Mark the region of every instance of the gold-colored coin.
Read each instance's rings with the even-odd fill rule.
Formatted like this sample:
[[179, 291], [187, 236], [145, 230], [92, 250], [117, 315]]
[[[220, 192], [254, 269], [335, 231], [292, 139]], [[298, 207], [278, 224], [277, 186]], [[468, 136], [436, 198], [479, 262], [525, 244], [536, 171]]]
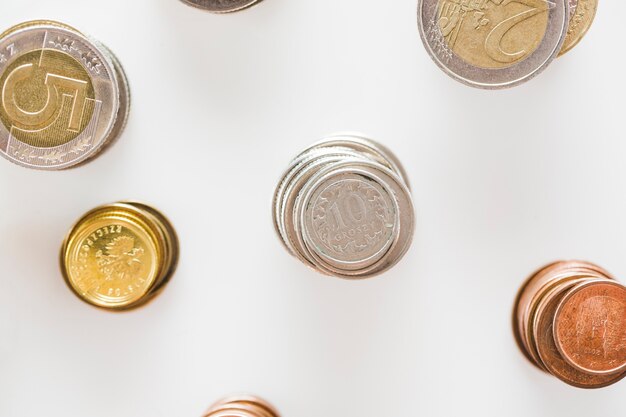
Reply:
[[130, 100], [128, 84], [125, 74], [117, 58], [103, 45], [73, 28], [62, 23], [44, 20], [39, 20], [17, 24], [0, 35], [0, 155], [20, 165], [36, 169], [55, 170], [76, 167], [93, 158], [119, 137], [127, 120]]
[[598, 5], [598, 0], [578, 0], [576, 8], [571, 18], [562, 48], [559, 54], [560, 57], [576, 46], [588, 32], [594, 20]]
[[437, 19], [442, 35], [451, 51], [473, 66], [490, 69], [506, 68], [526, 58], [538, 48], [546, 33], [551, 3], [545, 0], [522, 0], [513, 2], [505, 0], [439, 0], [437, 14]]
[[85, 214], [71, 230], [63, 243], [61, 254], [61, 267], [65, 280], [76, 295], [86, 302], [98, 307], [114, 310], [125, 310], [140, 306], [152, 299], [170, 279], [176, 267], [178, 256], [178, 242], [175, 231], [167, 219], [155, 209], [139, 203], [116, 203], [97, 208]]
[[[92, 79], [78, 60], [66, 53], [53, 50], [36, 50], [20, 56], [8, 66], [0, 77], [0, 85], [4, 86], [3, 96], [7, 97], [0, 108], [0, 121], [11, 129], [14, 138], [33, 147], [46, 148], [60, 146], [72, 141], [84, 130], [94, 111], [95, 95]], [[51, 94], [40, 85], [52, 84], [60, 94]], [[72, 98], [74, 94], [79, 103], [85, 103], [84, 107], [76, 106]]]

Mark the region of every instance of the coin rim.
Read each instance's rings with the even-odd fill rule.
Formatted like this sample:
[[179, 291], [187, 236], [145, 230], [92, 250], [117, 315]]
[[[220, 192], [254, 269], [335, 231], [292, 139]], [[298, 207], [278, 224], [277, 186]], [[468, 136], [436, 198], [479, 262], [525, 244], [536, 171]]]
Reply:
[[418, 29], [423, 45], [431, 58], [441, 70], [454, 79], [468, 86], [485, 89], [500, 89], [513, 87], [525, 83], [544, 71], [557, 56], [561, 50], [569, 24], [569, 3], [564, 0], [557, 0], [561, 5], [549, 10], [548, 23], [544, 36], [538, 47], [524, 59], [507, 67], [498, 69], [492, 69], [475, 66], [464, 60], [452, 51], [452, 58], [448, 64], [441, 61], [431, 46], [425, 31], [424, 18], [428, 21], [432, 11], [425, 15], [427, 9], [437, 9], [439, 0], [418, 0]]
[[[34, 20], [17, 24], [3, 32], [0, 38], [0, 43], [12, 36], [19, 36], [30, 31], [55, 31], [64, 32], [82, 42], [97, 54], [107, 71], [111, 92], [111, 119], [103, 133], [95, 138], [92, 143], [91, 148], [76, 158], [60, 163], [45, 165], [38, 165], [26, 162], [12, 156], [7, 152], [0, 152], [5, 159], [19, 166], [42, 171], [59, 171], [79, 166], [92, 159], [104, 148], [116, 130], [122, 104], [124, 91], [129, 92], [128, 81], [124, 78], [120, 80], [119, 75], [126, 76], [120, 64], [116, 68], [115, 59], [108, 49], [98, 42], [70, 26], [63, 23], [49, 20]], [[23, 145], [35, 149], [41, 149], [29, 145], [19, 141]], [[129, 105], [128, 101], [124, 104]], [[4, 129], [8, 131], [4, 125]]]
[[235, 8], [222, 10], [216, 10], [210, 9], [204, 6], [194, 3], [193, 0], [181, 0], [181, 2], [185, 4], [194, 8], [208, 12], [214, 14], [222, 15], [227, 14], [233, 13], [245, 10], [253, 7], [254, 6], [259, 4], [263, 0], [251, 0], [246, 4], [242, 6], [239, 6]]
[[559, 331], [558, 330], [561, 326], [559, 318], [563, 312], [567, 303], [582, 290], [597, 285], [604, 285], [615, 286], [626, 293], [626, 287], [622, 284], [612, 279], [610, 282], [586, 282], [578, 285], [570, 290], [566, 296], [561, 301], [557, 309], [555, 314], [553, 327], [554, 331], [554, 336], [558, 350], [565, 360], [573, 367], [583, 372], [596, 375], [618, 374], [626, 371], [626, 361], [620, 366], [611, 370], [601, 371], [586, 368], [576, 363], [566, 351], [563, 345], [563, 341], [558, 336]]

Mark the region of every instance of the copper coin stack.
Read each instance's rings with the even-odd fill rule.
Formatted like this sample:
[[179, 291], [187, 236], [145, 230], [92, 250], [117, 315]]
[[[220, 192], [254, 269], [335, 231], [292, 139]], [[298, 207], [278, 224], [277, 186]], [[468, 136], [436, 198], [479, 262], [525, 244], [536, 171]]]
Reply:
[[591, 263], [579, 261], [561, 261], [549, 265], [531, 276], [518, 295], [514, 320], [514, 328], [518, 342], [524, 353], [536, 366], [569, 384], [581, 388], [599, 388], [614, 384], [626, 376], [626, 287], [615, 280], [608, 272]]
[[223, 399], [212, 406], [210, 408], [204, 415], [204, 417], [280, 417], [279, 414], [274, 407], [264, 400], [253, 396], [238, 396]]
[[61, 270], [67, 284], [78, 297], [87, 303], [100, 308], [117, 311], [128, 310], [144, 305], [160, 293], [174, 273], [178, 262], [179, 246], [177, 235], [172, 225], [164, 215], [152, 207], [138, 202], [119, 202], [98, 207], [85, 214], [72, 228], [64, 240], [61, 251]]

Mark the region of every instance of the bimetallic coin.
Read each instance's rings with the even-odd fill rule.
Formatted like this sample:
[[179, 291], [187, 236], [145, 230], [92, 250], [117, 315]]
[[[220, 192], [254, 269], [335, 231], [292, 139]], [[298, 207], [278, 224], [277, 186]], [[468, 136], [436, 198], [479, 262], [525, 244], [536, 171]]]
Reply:
[[175, 231], [167, 219], [160, 213], [151, 207], [138, 203], [116, 203], [97, 208], [85, 214], [71, 230], [63, 243], [61, 251], [61, 269], [66, 282], [78, 297], [91, 305], [112, 310], [127, 310], [144, 304], [155, 296], [170, 279], [176, 268], [178, 257], [178, 241]]
[[529, 80], [547, 67], [560, 51], [569, 22], [569, 4], [567, 0], [419, 0], [418, 20], [420, 36], [427, 50], [433, 59], [448, 75], [470, 86], [489, 89], [511, 87]]
[[262, 0], [180, 0], [187, 4], [213, 13], [229, 13], [239, 11], [250, 7], [260, 2]]
[[588, 282], [580, 284], [567, 294], [559, 306], [555, 316], [554, 335], [559, 351], [569, 364], [583, 372], [599, 375], [612, 374], [626, 371], [626, 287], [616, 282]]
[[571, 17], [566, 35], [559, 56], [561, 56], [568, 52], [576, 46], [588, 32], [594, 21], [598, 5], [598, 0], [577, 0], [575, 9], [573, 13], [570, 13]]
[[49, 21], [33, 21], [18, 25], [3, 33], [0, 38], [0, 154], [19, 165], [37, 169], [54, 170], [74, 167], [92, 158], [121, 133], [127, 118], [129, 106], [129, 90], [124, 72], [116, 58], [106, 48], [67, 25]]
[[568, 5], [569, 3], [569, 13], [570, 25], [572, 20], [572, 19], [575, 15], [579, 0], [569, 0]]

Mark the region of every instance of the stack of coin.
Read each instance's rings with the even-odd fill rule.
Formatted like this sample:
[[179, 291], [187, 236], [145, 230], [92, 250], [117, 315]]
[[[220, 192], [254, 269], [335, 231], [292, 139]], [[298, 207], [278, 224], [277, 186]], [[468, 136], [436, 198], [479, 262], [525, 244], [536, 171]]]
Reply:
[[626, 376], [626, 287], [622, 285], [601, 268], [590, 263], [578, 261], [560, 261], [552, 264], [535, 273], [526, 283], [518, 296], [514, 318], [514, 328], [518, 343], [529, 360], [541, 369], [576, 387], [585, 388], [600, 388], [617, 382]]
[[582, 39], [590, 29], [595, 17], [598, 5], [598, 0], [569, 0], [569, 14], [570, 18], [568, 27], [563, 44], [559, 52], [559, 56], [562, 56], [576, 46]]
[[396, 264], [410, 247], [414, 226], [414, 211], [406, 176], [397, 158], [387, 149], [371, 140], [352, 134], [333, 136], [311, 146], [294, 158], [276, 188], [273, 201], [273, 213], [275, 229], [286, 247], [294, 256], [309, 266], [324, 274], [350, 279], [365, 278], [382, 273]]
[[246, 9], [260, 2], [262, 0], [180, 0], [183, 2], [194, 7], [218, 14], [230, 13]]
[[418, 17], [420, 35], [427, 50], [435, 62], [450, 76], [473, 87], [492, 89], [510, 87], [529, 80], [543, 70], [557, 57], [572, 49], [588, 31], [594, 18], [598, 0], [520, 0], [516, 1], [496, 0], [419, 0]]
[[236, 397], [227, 398], [216, 403], [205, 413], [204, 417], [280, 417], [279, 413], [275, 409], [275, 408], [265, 401], [257, 397], [249, 396], [240, 396]]
[[171, 224], [160, 212], [144, 204], [133, 202], [120, 202], [99, 207], [86, 213], [70, 231], [63, 243], [61, 253], [61, 269], [66, 282], [76, 295], [84, 301], [98, 307], [111, 310], [128, 310], [144, 304], [158, 294], [174, 273], [177, 264], [179, 248], [176, 234]]
[[0, 34], [0, 153], [9, 160], [25, 167], [47, 170], [57, 170], [73, 167], [91, 159], [119, 136], [126, 123], [130, 103], [128, 83], [122, 67], [112, 53], [97, 41], [64, 24], [51, 21], [38, 20], [19, 24]]

